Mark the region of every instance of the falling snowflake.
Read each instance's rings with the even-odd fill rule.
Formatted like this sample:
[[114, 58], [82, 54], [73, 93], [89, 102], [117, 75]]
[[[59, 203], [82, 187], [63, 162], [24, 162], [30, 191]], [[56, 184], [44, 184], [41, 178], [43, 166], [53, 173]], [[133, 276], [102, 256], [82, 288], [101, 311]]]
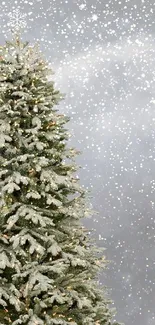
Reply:
[[93, 14], [92, 17], [92, 21], [97, 21], [98, 20], [98, 16], [95, 14]]
[[15, 10], [12, 11], [14, 12], [9, 12], [8, 15], [10, 19], [10, 21], [7, 25], [10, 27], [14, 28], [14, 30], [17, 30], [15, 31], [22, 29], [20, 28], [25, 28], [27, 24], [25, 18], [28, 15], [26, 14], [22, 14], [19, 9], [15, 9]]
[[97, 21], [99, 17], [95, 14], [92, 15], [92, 16], [88, 18], [89, 23], [90, 22], [93, 21]]
[[81, 4], [79, 7], [80, 10], [86, 9], [86, 4]]

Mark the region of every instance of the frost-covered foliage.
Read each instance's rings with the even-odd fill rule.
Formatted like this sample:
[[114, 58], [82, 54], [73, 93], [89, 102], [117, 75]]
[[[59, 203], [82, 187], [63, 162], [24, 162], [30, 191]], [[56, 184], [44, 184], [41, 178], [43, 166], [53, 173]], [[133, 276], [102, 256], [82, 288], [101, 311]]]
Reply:
[[[1, 49], [0, 64], [0, 325], [10, 324], [15, 325], [21, 324], [36, 325], [108, 325], [112, 324], [113, 310], [109, 308], [109, 301], [106, 296], [105, 288], [100, 289], [97, 284], [97, 274], [101, 267], [105, 267], [107, 263], [105, 259], [89, 238], [87, 230], [80, 224], [80, 219], [91, 213], [86, 207], [86, 192], [78, 183], [78, 179], [73, 175], [77, 168], [74, 162], [74, 156], [79, 153], [73, 148], [67, 148], [66, 141], [69, 135], [64, 126], [70, 118], [59, 114], [55, 107], [64, 96], [54, 89], [54, 83], [48, 80], [48, 75], [52, 73], [36, 46], [32, 47], [28, 42], [22, 42], [20, 35], [14, 35], [12, 42], [7, 41]], [[65, 158], [74, 163], [65, 163]]]

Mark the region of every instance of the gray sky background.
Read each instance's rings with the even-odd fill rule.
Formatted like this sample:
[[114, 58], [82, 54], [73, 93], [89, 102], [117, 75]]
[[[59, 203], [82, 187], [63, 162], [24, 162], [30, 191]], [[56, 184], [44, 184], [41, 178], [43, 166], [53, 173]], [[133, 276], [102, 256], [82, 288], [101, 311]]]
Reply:
[[82, 167], [78, 174], [81, 184], [92, 191], [91, 205], [100, 213], [91, 219], [83, 221], [86, 226], [95, 230], [95, 236], [97, 244], [106, 248], [106, 258], [113, 261], [109, 266], [109, 270], [100, 276], [101, 282], [109, 287], [111, 297], [117, 310], [116, 319], [128, 325], [155, 325], [155, 275], [155, 211], [154, 204], [155, 192], [155, 56], [155, 4], [153, 0], [68, 0], [36, 0], [14, 1], [5, 0], [0, 3], [1, 44], [4, 44], [5, 37], [10, 38], [7, 24], [9, 20], [7, 14], [19, 6], [21, 12], [27, 14], [27, 26], [23, 37], [33, 43], [38, 39], [44, 53], [55, 73], [54, 77], [57, 87], [66, 95], [66, 99], [59, 105], [60, 111], [71, 117], [71, 121], [67, 125], [72, 135], [68, 143], [83, 152], [75, 161]]

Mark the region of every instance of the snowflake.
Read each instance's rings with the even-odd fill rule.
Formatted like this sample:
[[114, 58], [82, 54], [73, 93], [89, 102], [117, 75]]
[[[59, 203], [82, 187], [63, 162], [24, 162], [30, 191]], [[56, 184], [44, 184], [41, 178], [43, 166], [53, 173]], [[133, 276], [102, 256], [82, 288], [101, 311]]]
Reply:
[[89, 23], [90, 22], [93, 21], [97, 21], [99, 17], [95, 14], [92, 15], [92, 16], [88, 18]]
[[13, 9], [13, 12], [8, 13], [9, 19], [10, 17], [10, 21], [7, 25], [17, 31], [18, 30], [22, 28], [25, 28], [27, 24], [25, 18], [28, 15], [26, 14], [22, 14], [19, 9], [15, 9], [14, 11]]
[[92, 21], [97, 21], [98, 20], [98, 16], [95, 14], [93, 14], [92, 17]]
[[81, 4], [79, 7], [80, 10], [82, 10], [86, 8], [86, 4]]

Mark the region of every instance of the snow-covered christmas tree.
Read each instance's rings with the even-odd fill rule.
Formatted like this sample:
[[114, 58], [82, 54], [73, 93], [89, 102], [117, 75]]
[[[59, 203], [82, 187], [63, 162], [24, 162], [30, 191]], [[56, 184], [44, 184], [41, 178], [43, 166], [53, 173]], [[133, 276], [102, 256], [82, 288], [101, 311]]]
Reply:
[[[54, 82], [48, 80], [48, 76], [52, 73], [37, 46], [30, 46], [29, 42], [23, 42], [20, 33], [16, 31], [13, 36], [11, 41], [6, 41], [5, 45], [0, 48], [0, 325], [16, 324], [41, 325], [50, 325], [54, 324], [67, 325], [106, 325], [117, 324], [112, 321], [114, 311], [108, 307], [110, 302], [106, 297], [105, 288], [99, 288], [97, 282], [98, 273], [107, 263], [101, 252], [90, 239], [87, 230], [81, 225], [81, 219], [88, 214], [86, 192], [78, 183], [78, 179], [74, 175], [78, 168], [75, 164], [74, 158], [78, 152], [73, 148], [67, 148], [66, 144], [69, 134], [64, 127], [69, 118], [59, 113], [56, 107], [64, 97], [59, 91], [54, 88]], [[70, 160], [70, 164], [65, 162], [65, 158]]]

